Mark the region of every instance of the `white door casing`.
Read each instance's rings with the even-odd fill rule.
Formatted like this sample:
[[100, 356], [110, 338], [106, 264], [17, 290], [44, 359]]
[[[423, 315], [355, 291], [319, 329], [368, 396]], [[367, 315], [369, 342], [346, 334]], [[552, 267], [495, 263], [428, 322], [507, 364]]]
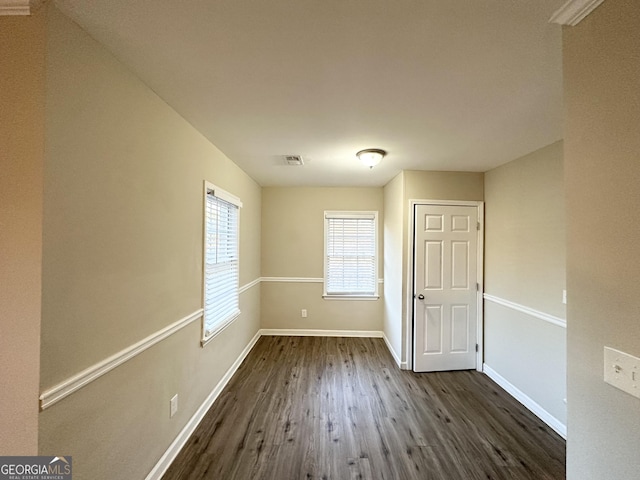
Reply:
[[476, 345], [478, 341], [478, 264], [479, 210], [478, 206], [458, 205], [423, 205], [417, 204], [414, 213], [414, 335], [414, 355], [413, 370], [418, 372], [472, 369], [477, 367]]

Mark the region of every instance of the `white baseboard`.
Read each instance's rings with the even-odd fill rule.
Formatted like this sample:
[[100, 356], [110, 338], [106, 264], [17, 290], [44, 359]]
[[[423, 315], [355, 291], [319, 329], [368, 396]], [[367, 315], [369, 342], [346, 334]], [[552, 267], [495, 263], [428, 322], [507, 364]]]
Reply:
[[405, 370], [408, 368], [407, 362], [402, 362], [399, 356], [392, 346], [386, 335], [385, 336], [384, 331], [382, 337], [389, 351], [397, 365], [400, 369]]
[[567, 438], [567, 427], [536, 402], [516, 387], [494, 370], [486, 364], [483, 364], [483, 372], [496, 383], [544, 422], [557, 433], [565, 439]]
[[145, 480], [160, 480], [169, 467], [195, 430], [217, 398], [235, 373], [243, 361], [255, 345], [262, 334], [258, 331], [218, 383], [202, 404], [175, 439], [148, 475]]
[[264, 336], [313, 336], [336, 337], [352, 337], [375, 338], [383, 338], [383, 331], [365, 331], [343, 330], [326, 330], [304, 329], [262, 329], [259, 333]]

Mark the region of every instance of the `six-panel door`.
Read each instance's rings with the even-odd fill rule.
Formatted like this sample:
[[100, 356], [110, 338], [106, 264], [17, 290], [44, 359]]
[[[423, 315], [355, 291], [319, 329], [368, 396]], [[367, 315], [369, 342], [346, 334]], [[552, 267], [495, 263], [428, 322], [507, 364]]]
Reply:
[[418, 372], [471, 369], [476, 368], [477, 312], [477, 282], [478, 208], [470, 206], [427, 205], [415, 205], [415, 247], [414, 284], [415, 288], [414, 329], [414, 370]]

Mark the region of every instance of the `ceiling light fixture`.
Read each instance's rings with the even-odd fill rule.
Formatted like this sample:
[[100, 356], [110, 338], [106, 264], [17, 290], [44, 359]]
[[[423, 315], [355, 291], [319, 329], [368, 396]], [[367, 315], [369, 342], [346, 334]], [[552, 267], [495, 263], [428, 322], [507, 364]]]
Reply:
[[360, 160], [363, 164], [371, 168], [379, 164], [387, 152], [383, 150], [379, 149], [366, 149], [359, 151], [356, 155]]

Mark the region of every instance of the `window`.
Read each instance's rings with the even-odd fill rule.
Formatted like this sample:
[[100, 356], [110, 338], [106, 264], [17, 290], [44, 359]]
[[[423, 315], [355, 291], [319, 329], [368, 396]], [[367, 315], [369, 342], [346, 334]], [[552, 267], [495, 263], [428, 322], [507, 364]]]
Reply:
[[238, 198], [205, 181], [204, 194], [204, 207], [205, 211], [204, 230], [204, 289], [203, 298], [204, 310], [202, 340], [203, 345], [228, 325], [240, 314], [239, 305], [239, 208], [243, 205]]
[[377, 283], [377, 212], [325, 212], [325, 265], [324, 298], [361, 298], [376, 299], [378, 294]]

